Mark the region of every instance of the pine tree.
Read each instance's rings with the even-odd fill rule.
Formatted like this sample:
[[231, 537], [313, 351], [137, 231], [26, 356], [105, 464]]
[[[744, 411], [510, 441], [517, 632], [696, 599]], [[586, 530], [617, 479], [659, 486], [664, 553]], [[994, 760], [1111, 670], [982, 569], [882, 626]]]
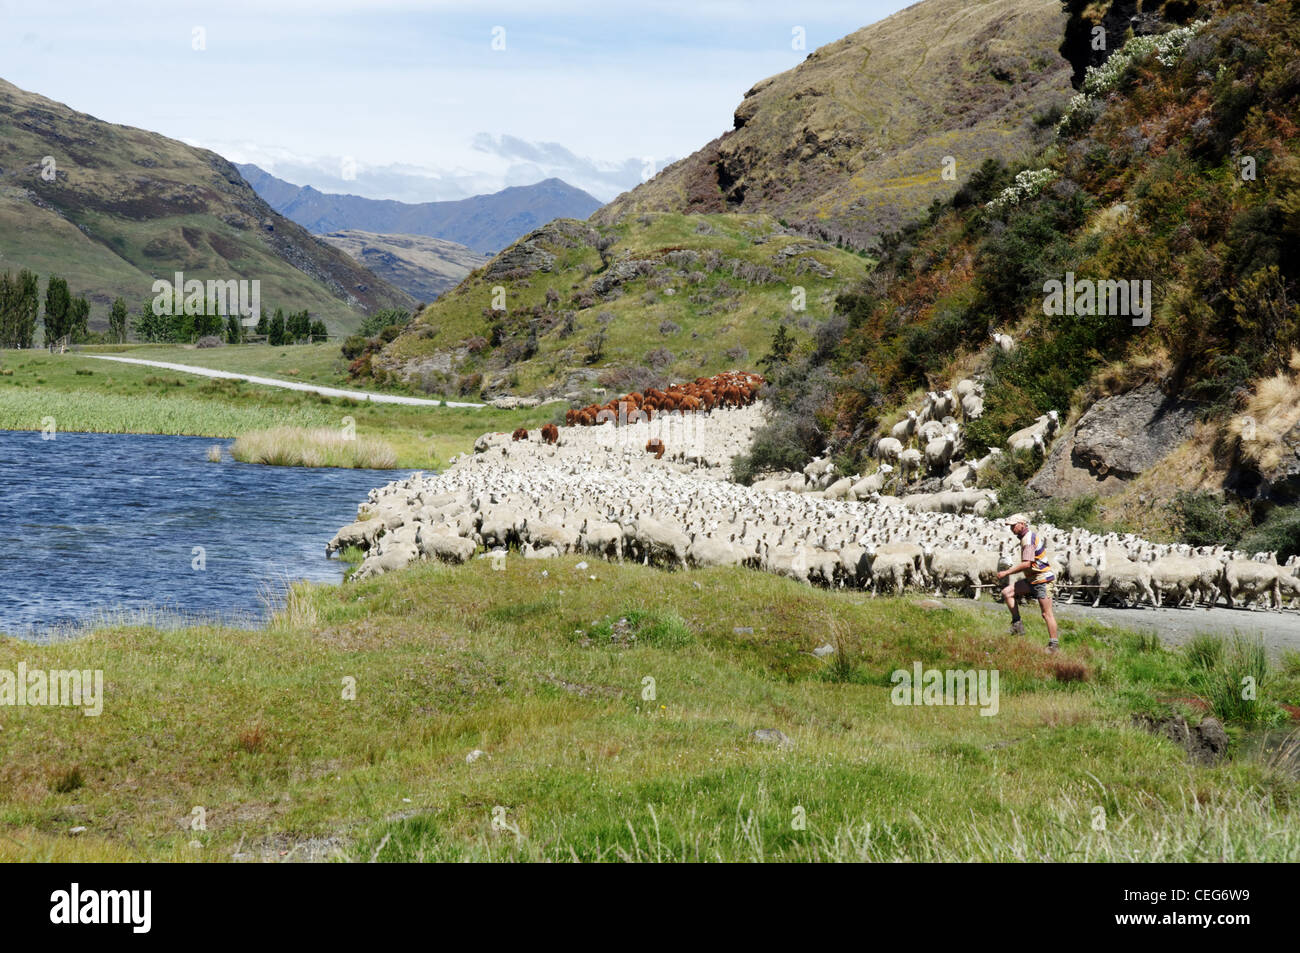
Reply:
[[772, 339], [771, 350], [767, 356], [759, 360], [759, 366], [769, 373], [776, 367], [788, 363], [792, 355], [795, 341], [784, 324], [780, 324]]

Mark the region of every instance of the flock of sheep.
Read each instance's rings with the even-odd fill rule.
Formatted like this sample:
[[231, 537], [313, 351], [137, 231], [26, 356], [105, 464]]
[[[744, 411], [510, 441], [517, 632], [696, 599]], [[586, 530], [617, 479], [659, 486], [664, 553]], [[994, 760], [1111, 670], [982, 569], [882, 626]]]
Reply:
[[[951, 389], [927, 394], [920, 407], [907, 410], [905, 416], [890, 429], [889, 435], [878, 439], [874, 448], [875, 457], [880, 463], [898, 471], [897, 479], [901, 487], [922, 475], [943, 476], [944, 486], [963, 486], [976, 480], [981, 469], [1003, 451], [995, 448], [978, 460], [963, 460], [965, 452], [963, 423], [978, 419], [984, 413], [983, 382], [977, 379], [961, 379]], [[1034, 423], [1012, 434], [1008, 439], [1008, 448], [1013, 451], [1028, 450], [1045, 457], [1049, 442], [1060, 429], [1059, 413], [1053, 410], [1036, 419]]]
[[[815, 584], [897, 594], [910, 589], [966, 593], [978, 599], [985, 588], [997, 587], [996, 572], [1018, 561], [1018, 543], [1005, 527], [983, 516], [997, 499], [990, 491], [967, 489], [958, 478], [936, 493], [896, 497], [881, 495], [886, 468], [868, 476], [837, 476], [829, 461], [817, 461], [796, 476], [742, 486], [729, 481], [731, 459], [748, 448], [763, 418], [761, 402], [709, 414], [660, 412], [653, 420], [563, 428], [556, 443], [537, 435], [484, 434], [474, 449], [435, 477], [418, 474], [372, 491], [358, 510], [358, 520], [340, 530], [327, 547], [327, 555], [353, 545], [366, 551], [355, 578], [363, 579], [401, 568], [421, 558], [465, 562], [481, 551], [498, 559], [515, 546], [524, 559], [546, 559], [573, 552], [668, 567], [744, 565]], [[1065, 532], [1045, 524], [1038, 527], [1050, 539], [1060, 586], [1069, 601], [1081, 590], [1094, 604], [1196, 606], [1294, 607], [1300, 592], [1296, 560], [1280, 567], [1271, 555], [1157, 544], [1129, 535], [1096, 535], [1077, 529]], [[977, 469], [989, 458], [964, 465]], [[944, 406], [937, 401], [927, 420]]]

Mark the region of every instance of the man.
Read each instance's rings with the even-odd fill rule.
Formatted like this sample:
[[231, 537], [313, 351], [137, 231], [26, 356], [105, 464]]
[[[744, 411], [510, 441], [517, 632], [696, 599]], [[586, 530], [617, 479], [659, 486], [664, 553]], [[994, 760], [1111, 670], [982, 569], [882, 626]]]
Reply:
[[1038, 601], [1049, 635], [1047, 651], [1054, 654], [1058, 649], [1057, 626], [1053, 611], [1050, 585], [1055, 579], [1045, 541], [1029, 525], [1028, 517], [1020, 513], [1007, 518], [1005, 522], [1013, 534], [1021, 540], [1021, 562], [996, 574], [999, 580], [1024, 572], [1025, 578], [1003, 588], [1002, 595], [1012, 617], [1011, 634], [1023, 636], [1024, 630], [1017, 602], [1018, 597], [1031, 595]]

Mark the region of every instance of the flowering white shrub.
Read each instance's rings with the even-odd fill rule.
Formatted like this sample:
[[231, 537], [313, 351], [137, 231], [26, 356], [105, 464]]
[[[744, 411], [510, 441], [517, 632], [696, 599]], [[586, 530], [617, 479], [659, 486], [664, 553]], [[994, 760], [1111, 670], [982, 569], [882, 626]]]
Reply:
[[1058, 134], [1070, 131], [1092, 105], [1117, 85], [1121, 77], [1130, 65], [1154, 54], [1161, 66], [1174, 66], [1182, 54], [1187, 43], [1209, 21], [1196, 21], [1159, 35], [1133, 37], [1099, 66], [1090, 66], [1086, 71], [1081, 93], [1075, 95], [1068, 104], [1057, 127]]
[[1034, 170], [1026, 170], [1018, 173], [1012, 185], [1005, 189], [985, 206], [988, 210], [998, 210], [1017, 205], [1023, 200], [1037, 195], [1045, 185], [1057, 176], [1057, 172], [1049, 168]]

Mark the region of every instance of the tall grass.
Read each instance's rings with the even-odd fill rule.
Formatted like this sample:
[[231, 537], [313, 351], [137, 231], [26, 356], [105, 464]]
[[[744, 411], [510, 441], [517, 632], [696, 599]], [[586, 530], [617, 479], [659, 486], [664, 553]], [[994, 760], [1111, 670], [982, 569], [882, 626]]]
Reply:
[[321, 427], [310, 429], [298, 427], [279, 427], [245, 434], [237, 439], [231, 449], [232, 456], [240, 462], [281, 466], [391, 469], [397, 466], [397, 453], [388, 442], [374, 438], [348, 435], [338, 428]]
[[46, 417], [52, 417], [59, 431], [110, 433], [148, 433], [173, 435], [228, 436], [242, 432], [287, 425], [314, 426], [330, 423], [334, 419], [322, 410], [311, 406], [283, 407], [238, 406], [218, 401], [178, 395], [123, 395], [82, 391], [59, 392], [48, 389], [33, 390], [12, 388], [0, 390], [0, 429], [19, 430], [40, 430]]

